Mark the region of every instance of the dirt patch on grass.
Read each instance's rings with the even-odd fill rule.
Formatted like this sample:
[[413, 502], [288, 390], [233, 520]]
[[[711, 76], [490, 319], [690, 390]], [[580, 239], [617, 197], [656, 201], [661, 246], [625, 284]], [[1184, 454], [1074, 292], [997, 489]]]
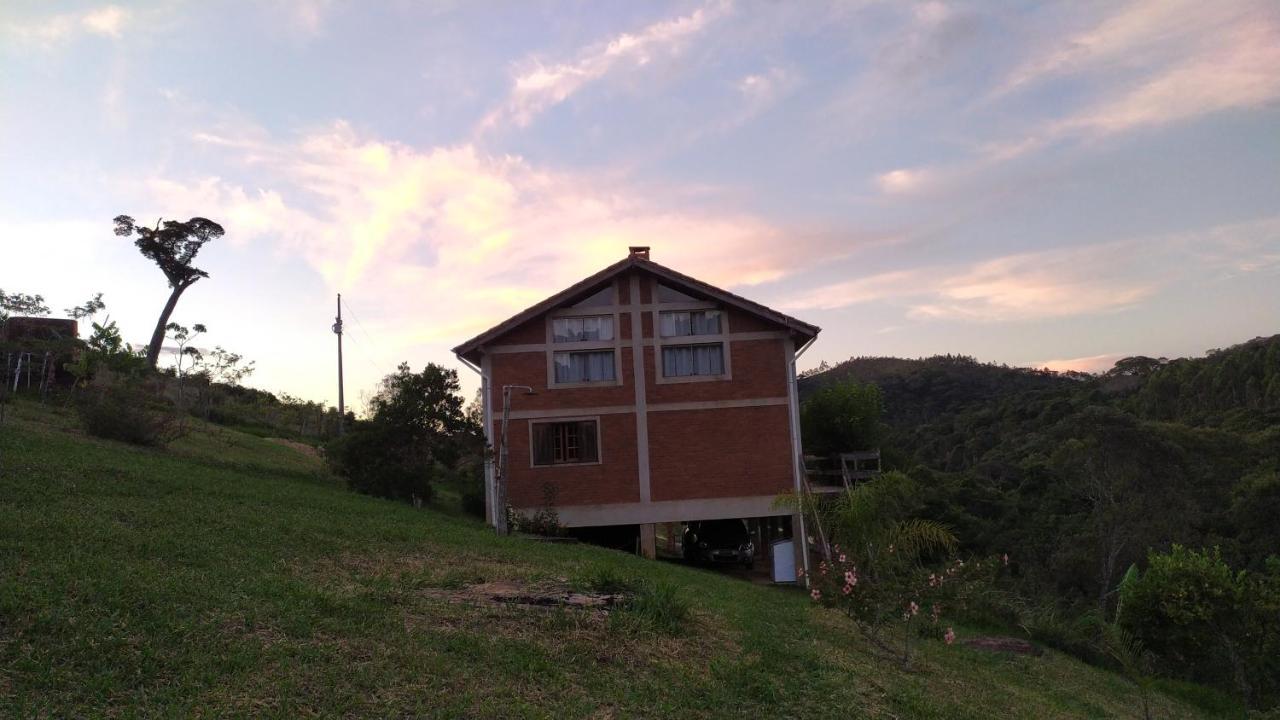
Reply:
[[425, 590], [422, 594], [455, 602], [478, 604], [511, 605], [530, 607], [563, 607], [573, 609], [607, 610], [624, 602], [627, 596], [620, 593], [596, 593], [576, 591], [569, 587], [567, 581], [546, 581], [534, 583], [522, 583], [510, 581], [498, 581], [470, 585], [454, 590]]
[[282, 438], [265, 438], [266, 441], [291, 448], [313, 458], [321, 458], [320, 451], [314, 446], [303, 443]]

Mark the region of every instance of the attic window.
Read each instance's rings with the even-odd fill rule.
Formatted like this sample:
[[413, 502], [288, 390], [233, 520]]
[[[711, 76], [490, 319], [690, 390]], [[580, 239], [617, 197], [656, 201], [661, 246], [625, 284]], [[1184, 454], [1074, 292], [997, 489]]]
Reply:
[[722, 333], [721, 314], [719, 310], [695, 310], [693, 311], [665, 311], [660, 314], [660, 333], [663, 338], [673, 337], [710, 335], [718, 335]]
[[573, 307], [579, 308], [600, 307], [608, 306], [613, 304], [613, 290], [612, 286], [606, 286], [595, 293], [574, 304]]
[[658, 302], [665, 303], [698, 302], [698, 299], [679, 291], [664, 284], [659, 284], [657, 295]]
[[552, 322], [553, 339], [554, 343], [595, 341], [610, 341], [614, 339], [612, 315], [554, 318]]

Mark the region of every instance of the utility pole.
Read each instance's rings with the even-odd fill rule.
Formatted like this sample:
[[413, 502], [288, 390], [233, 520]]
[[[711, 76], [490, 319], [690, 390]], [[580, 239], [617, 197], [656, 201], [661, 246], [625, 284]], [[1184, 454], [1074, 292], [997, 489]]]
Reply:
[[526, 395], [532, 395], [536, 394], [532, 387], [520, 385], [503, 385], [502, 390], [503, 404], [498, 452], [498, 463], [495, 477], [494, 502], [496, 506], [495, 519], [495, 530], [498, 535], [509, 535], [507, 512], [508, 435], [508, 428], [511, 404], [512, 389], [523, 389]]
[[343, 371], [342, 338], [343, 328], [341, 312], [341, 294], [337, 293], [337, 316], [331, 330], [337, 335], [338, 361], [338, 408], [339, 412], [338, 425], [338, 435], [344, 434], [345, 414], [343, 383]]

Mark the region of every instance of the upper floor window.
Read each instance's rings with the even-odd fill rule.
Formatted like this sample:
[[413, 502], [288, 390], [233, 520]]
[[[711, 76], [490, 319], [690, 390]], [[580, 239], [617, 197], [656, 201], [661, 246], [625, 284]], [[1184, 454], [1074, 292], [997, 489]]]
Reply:
[[588, 341], [610, 341], [614, 339], [613, 317], [609, 315], [553, 318], [552, 323], [553, 341], [557, 343]]
[[721, 312], [717, 310], [691, 310], [689, 311], [665, 311], [660, 313], [660, 333], [662, 337], [672, 337], [706, 335], [719, 335], [721, 331]]
[[609, 350], [598, 351], [558, 352], [554, 353], [554, 379], [556, 383], [568, 383], [610, 381], [616, 380], [614, 350]]
[[725, 375], [723, 345], [720, 343], [667, 346], [662, 347], [663, 377], [716, 376]]

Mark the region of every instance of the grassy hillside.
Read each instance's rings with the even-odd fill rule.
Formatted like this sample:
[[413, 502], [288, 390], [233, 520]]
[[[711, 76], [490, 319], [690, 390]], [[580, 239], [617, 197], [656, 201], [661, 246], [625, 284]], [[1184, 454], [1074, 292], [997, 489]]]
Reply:
[[[1139, 700], [1130, 682], [1051, 651], [1040, 657], [1007, 657], [925, 641], [915, 671], [906, 673], [874, 658], [841, 616], [816, 608], [798, 591], [756, 586], [715, 574], [589, 547], [496, 538], [472, 521], [351, 494], [324, 474], [316, 458], [287, 445], [232, 431], [202, 428], [162, 452], [85, 438], [63, 412], [17, 402], [0, 428], [0, 716], [186, 716], [743, 717], [1139, 717]], [[450, 603], [445, 591], [481, 581], [577, 578], [603, 572], [672, 583], [693, 608], [693, 621], [675, 637], [593, 611]], [[1154, 700], [1161, 717], [1201, 717], [1206, 712], [1162, 693]]]

